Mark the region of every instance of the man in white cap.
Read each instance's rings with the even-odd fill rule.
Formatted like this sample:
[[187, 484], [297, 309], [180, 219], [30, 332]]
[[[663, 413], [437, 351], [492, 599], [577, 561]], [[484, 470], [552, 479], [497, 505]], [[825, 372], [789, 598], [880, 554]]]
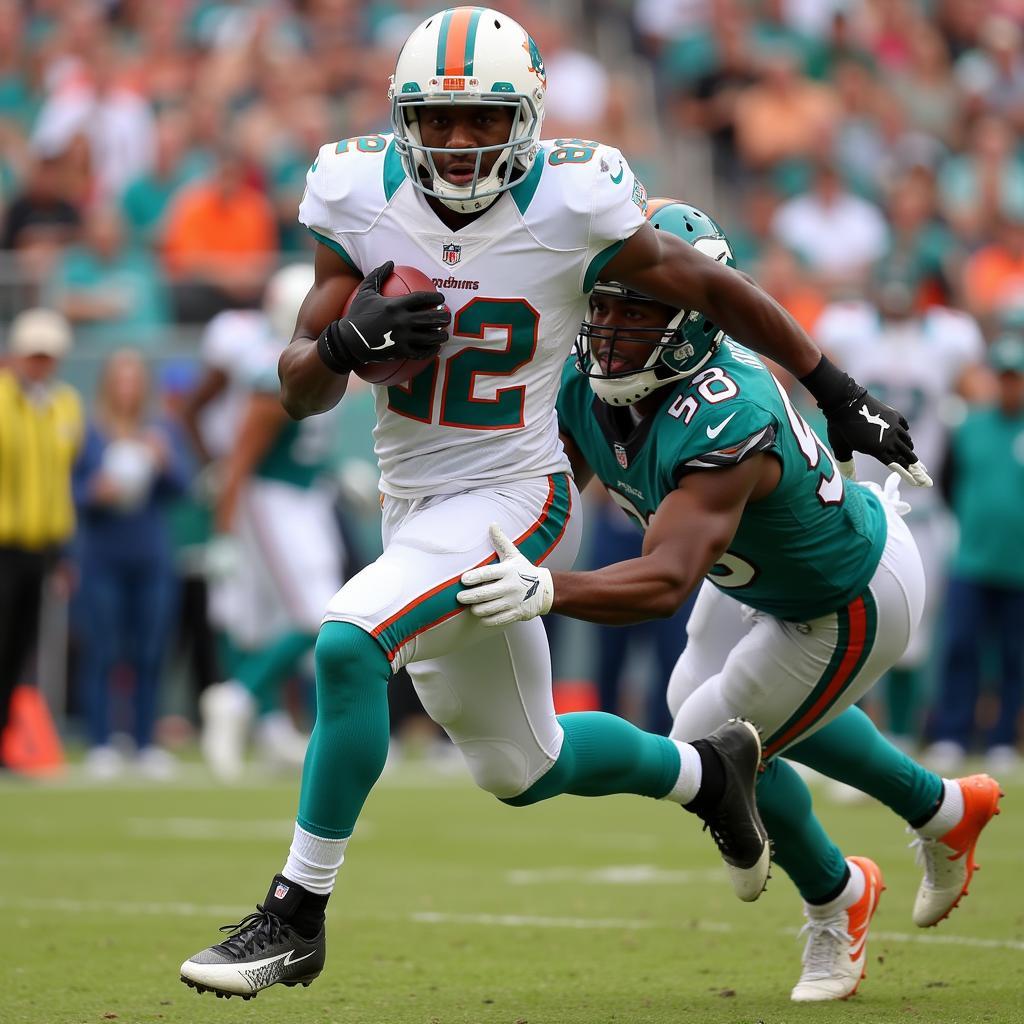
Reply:
[[82, 410], [79, 395], [70, 385], [54, 380], [56, 369], [71, 347], [71, 330], [65, 318], [52, 310], [31, 308], [14, 318], [7, 334], [7, 359], [0, 363], [0, 595], [0, 736], [7, 724], [11, 695], [20, 678], [37, 636], [43, 582], [74, 531], [74, 515], [71, 491], [71, 470], [82, 434]]

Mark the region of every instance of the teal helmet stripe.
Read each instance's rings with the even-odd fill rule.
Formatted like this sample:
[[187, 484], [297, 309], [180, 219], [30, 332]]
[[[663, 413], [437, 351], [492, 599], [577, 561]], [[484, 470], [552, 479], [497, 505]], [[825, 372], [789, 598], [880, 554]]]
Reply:
[[482, 13], [482, 9], [476, 8], [471, 15], [467, 33], [464, 60], [464, 74], [471, 77], [474, 73], [474, 58], [476, 37], [478, 24]]
[[445, 55], [447, 47], [448, 37], [450, 25], [454, 11], [450, 9], [443, 13], [438, 38], [436, 61], [436, 75], [443, 76], [445, 69]]

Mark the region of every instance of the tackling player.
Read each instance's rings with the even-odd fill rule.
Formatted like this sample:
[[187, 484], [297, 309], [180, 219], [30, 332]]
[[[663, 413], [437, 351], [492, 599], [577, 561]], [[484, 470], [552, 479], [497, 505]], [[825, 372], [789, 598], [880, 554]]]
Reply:
[[[413, 31], [400, 53], [391, 85], [393, 134], [349, 139], [322, 147], [310, 170], [298, 217], [316, 235], [315, 281], [279, 365], [284, 407], [297, 419], [322, 412], [339, 402], [354, 367], [383, 359], [433, 357], [431, 365], [403, 386], [377, 387], [376, 451], [381, 469], [384, 552], [330, 601], [316, 646], [318, 714], [304, 769], [294, 840], [284, 869], [272, 882], [266, 901], [226, 940], [183, 963], [182, 980], [202, 990], [250, 996], [272, 983], [309, 983], [324, 964], [324, 910], [363, 802], [384, 766], [388, 735], [386, 685], [392, 672], [407, 664], [423, 706], [459, 747], [477, 784], [506, 802], [524, 804], [561, 793], [632, 792], [676, 799], [705, 815], [742, 894], [753, 899], [767, 868], [767, 847], [744, 773], [760, 751], [752, 731], [735, 725], [703, 747], [650, 736], [609, 715], [556, 716], [552, 704], [549, 655], [541, 622], [522, 622], [500, 631], [487, 629], [456, 601], [463, 572], [494, 558], [487, 527], [496, 520], [532, 560], [567, 569], [579, 544], [578, 497], [558, 435], [555, 399], [569, 345], [598, 278], [616, 279], [679, 308], [700, 309], [735, 337], [751, 339], [804, 382], [826, 413], [836, 444], [870, 453], [920, 483], [928, 482], [899, 413], [877, 402], [829, 362], [783, 310], [740, 275], [645, 222], [646, 192], [617, 150], [583, 139], [540, 140], [547, 82], [541, 52], [522, 27], [497, 10], [463, 6], [436, 13]], [[379, 288], [393, 263], [411, 264], [445, 285], [445, 291], [384, 298]], [[346, 317], [338, 314], [358, 288]]]
[[[500, 628], [552, 611], [599, 623], [623, 624], [672, 615], [697, 585], [702, 587], [688, 627], [689, 642], [672, 675], [668, 694], [676, 740], [700, 735], [739, 713], [761, 728], [770, 762], [758, 786], [758, 804], [776, 846], [776, 857], [804, 895], [808, 935], [803, 974], [791, 997], [798, 1002], [845, 998], [854, 992], [864, 970], [867, 929], [882, 889], [880, 870], [867, 858], [844, 858], [813, 818], [808, 791], [780, 752], [879, 798], [909, 822], [924, 857], [925, 874], [912, 915], [919, 926], [936, 925], [957, 904], [970, 882], [977, 836], [996, 811], [999, 785], [986, 775], [947, 781], [919, 766], [885, 740], [865, 715], [851, 706], [900, 657], [921, 615], [925, 588], [921, 563], [893, 487], [870, 489], [844, 479], [829, 452], [794, 409], [785, 391], [757, 357], [725, 335], [707, 318], [647, 298], [620, 284], [598, 282], [577, 342], [577, 363], [567, 363], [558, 404], [560, 427], [578, 482], [596, 477], [645, 531], [643, 556], [592, 572], [553, 572], [530, 565], [496, 525], [491, 530], [501, 562], [466, 572], [458, 599], [487, 624]], [[728, 262], [730, 245], [714, 221], [692, 207], [670, 200], [651, 201], [650, 224]]]

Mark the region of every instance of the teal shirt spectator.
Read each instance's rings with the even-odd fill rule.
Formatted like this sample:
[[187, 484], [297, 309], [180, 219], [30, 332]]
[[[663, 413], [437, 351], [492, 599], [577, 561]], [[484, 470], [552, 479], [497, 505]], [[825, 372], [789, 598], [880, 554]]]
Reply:
[[192, 150], [183, 157], [172, 173], [162, 174], [152, 171], [137, 178], [128, 185], [121, 199], [121, 212], [131, 240], [136, 244], [152, 246], [158, 243], [165, 212], [172, 198], [182, 186], [205, 175], [211, 164], [210, 154], [199, 150]]
[[1024, 588], [1024, 529], [1021, 522], [1024, 505], [1024, 412], [1008, 417], [996, 407], [983, 407], [971, 411], [953, 437], [954, 476], [953, 481], [953, 505], [960, 527], [959, 545], [953, 563], [954, 575], [971, 581]]
[[94, 298], [112, 296], [120, 312], [102, 320], [80, 321], [75, 326], [77, 342], [95, 351], [103, 351], [127, 345], [140, 347], [155, 346], [170, 319], [167, 299], [158, 269], [146, 253], [129, 247], [107, 259], [101, 259], [96, 252], [83, 246], [75, 246], [68, 249], [56, 270], [52, 286], [52, 300], [59, 306], [62, 301], [79, 294]]

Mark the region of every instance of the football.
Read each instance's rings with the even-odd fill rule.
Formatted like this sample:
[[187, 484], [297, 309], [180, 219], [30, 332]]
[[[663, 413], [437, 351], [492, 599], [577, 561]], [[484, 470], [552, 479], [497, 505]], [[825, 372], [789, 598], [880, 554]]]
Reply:
[[[352, 371], [365, 381], [382, 386], [400, 385], [408, 382], [433, 361], [434, 357], [422, 359], [401, 358], [367, 363]], [[390, 297], [403, 295], [418, 291], [438, 291], [431, 279], [415, 268], [408, 266], [395, 266], [383, 283], [380, 293]], [[342, 316], [347, 313], [356, 293], [354, 291], [346, 303]]]

